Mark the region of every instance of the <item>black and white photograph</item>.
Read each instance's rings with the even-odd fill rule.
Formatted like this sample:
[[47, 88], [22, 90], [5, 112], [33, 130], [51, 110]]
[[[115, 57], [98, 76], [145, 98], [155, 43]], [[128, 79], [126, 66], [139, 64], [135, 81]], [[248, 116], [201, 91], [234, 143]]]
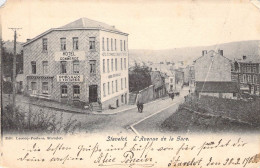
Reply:
[[[137, 0], [131, 1], [121, 0], [77, 0], [73, 1], [63, 0], [6, 0], [1, 0], [3, 4], [0, 9], [1, 15], [1, 120], [2, 163], [3, 167], [18, 167], [27, 165], [38, 167], [82, 167], [87, 164], [91, 167], [217, 167], [260, 167], [260, 162], [260, 54], [260, 0], [189, 0], [181, 1]], [[81, 156], [91, 150], [89, 160]], [[93, 142], [92, 145], [80, 145], [82, 142]], [[171, 140], [176, 142], [176, 147], [170, 147]], [[141, 144], [128, 145], [135, 141], [142, 141]], [[108, 148], [97, 146], [103, 143], [107, 143]], [[57, 156], [60, 152], [69, 153], [65, 156]], [[12, 155], [9, 150], [17, 151], [17, 155]], [[174, 157], [163, 152], [175, 153]], [[50, 151], [53, 157], [48, 160]], [[224, 156], [226, 152], [234, 155]], [[120, 151], [125, 152], [114, 157]], [[46, 153], [35, 153], [42, 151]], [[189, 161], [184, 160], [191, 157]], [[125, 151], [130, 145], [130, 149]]]

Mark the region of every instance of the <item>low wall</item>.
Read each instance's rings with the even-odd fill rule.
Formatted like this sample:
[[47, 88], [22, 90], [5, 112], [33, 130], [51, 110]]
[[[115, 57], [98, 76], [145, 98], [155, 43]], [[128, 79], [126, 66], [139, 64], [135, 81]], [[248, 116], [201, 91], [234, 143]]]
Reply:
[[146, 103], [151, 101], [154, 100], [154, 87], [155, 86], [151, 85], [150, 86], [140, 91], [139, 92], [136, 99], [136, 102], [138, 102], [138, 101], [142, 103]]

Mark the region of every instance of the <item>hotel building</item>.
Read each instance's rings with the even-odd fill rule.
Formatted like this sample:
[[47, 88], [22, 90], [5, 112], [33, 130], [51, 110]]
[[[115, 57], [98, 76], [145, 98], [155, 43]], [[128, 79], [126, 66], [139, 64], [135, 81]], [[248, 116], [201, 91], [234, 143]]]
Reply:
[[128, 86], [128, 34], [118, 30], [113, 26], [85, 18], [81, 18], [64, 26], [57, 28], [53, 28], [29, 40], [23, 45], [24, 57], [24, 81], [25, 94], [35, 97], [53, 100], [64, 103], [71, 104], [78, 102], [83, 102], [83, 104], [92, 103], [97, 103], [102, 104], [102, 109], [106, 109], [110, 106], [115, 107], [128, 103], [128, 95], [129, 91]]

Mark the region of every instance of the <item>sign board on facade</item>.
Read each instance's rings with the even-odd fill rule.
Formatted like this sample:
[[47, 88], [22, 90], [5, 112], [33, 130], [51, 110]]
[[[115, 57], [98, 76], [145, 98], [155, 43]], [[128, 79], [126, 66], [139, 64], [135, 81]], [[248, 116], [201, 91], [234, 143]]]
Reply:
[[127, 56], [127, 53], [125, 52], [119, 52], [121, 53], [115, 52], [104, 52], [103, 51], [102, 56]]
[[83, 75], [57, 75], [57, 82], [83, 82]]
[[108, 78], [111, 78], [121, 76], [121, 73], [116, 73], [118, 74], [109, 75]]
[[55, 52], [55, 61], [74, 61], [79, 60], [77, 61], [85, 60], [85, 52], [83, 51], [75, 51], [69, 52], [65, 51], [63, 52]]

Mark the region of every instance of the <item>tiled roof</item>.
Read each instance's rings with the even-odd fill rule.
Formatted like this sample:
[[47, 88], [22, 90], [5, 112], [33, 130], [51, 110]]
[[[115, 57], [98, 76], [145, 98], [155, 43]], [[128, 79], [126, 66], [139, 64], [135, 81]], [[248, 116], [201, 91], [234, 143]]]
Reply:
[[109, 30], [113, 31], [117, 31], [121, 32], [118, 30], [113, 26], [108, 25], [108, 24], [96, 21], [86, 18], [81, 18], [77, 20], [65, 25], [61, 27], [58, 27], [62, 29], [71, 28], [97, 28]]
[[196, 84], [195, 91], [199, 92], [203, 92], [220, 93], [235, 93], [239, 92], [239, 90], [238, 86], [236, 82], [219, 82], [211, 81], [208, 81], [204, 82], [196, 82]]
[[53, 31], [71, 30], [76, 29], [96, 29], [110, 31], [116, 32], [125, 35], [129, 35], [126, 33], [124, 33], [120, 31], [113, 26], [108, 25], [108, 24], [96, 21], [86, 18], [81, 18], [77, 20], [65, 25], [58, 28], [52, 28], [46, 31], [35, 37], [29, 41], [28, 41], [24, 43], [23, 42], [23, 46], [25, 46], [28, 44], [29, 44], [47, 34], [48, 34]]

